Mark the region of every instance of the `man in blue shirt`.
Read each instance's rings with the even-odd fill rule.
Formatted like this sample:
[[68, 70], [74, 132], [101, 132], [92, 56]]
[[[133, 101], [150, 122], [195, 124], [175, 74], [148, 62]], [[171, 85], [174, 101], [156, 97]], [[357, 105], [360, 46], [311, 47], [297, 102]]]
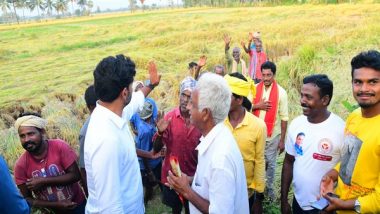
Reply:
[[[142, 110], [132, 116], [131, 121], [132, 125], [137, 133], [135, 138], [136, 144], [136, 148], [146, 151], [151, 151], [153, 145], [152, 141], [153, 137], [156, 132], [156, 126], [155, 121], [153, 118], [153, 114], [155, 106], [151, 99], [146, 99]], [[139, 158], [140, 169], [142, 174], [143, 184], [145, 188], [145, 192], [144, 201], [146, 204], [153, 196], [153, 188], [157, 182], [155, 182], [160, 180], [161, 166], [161, 158], [152, 159], [148, 159], [140, 157]]]
[[5, 161], [1, 155], [0, 157], [0, 176], [1, 180], [0, 185], [0, 213], [3, 214], [15, 214], [13, 213], [21, 214], [25, 214], [30, 213], [30, 209], [28, 205], [26, 200], [21, 196], [11, 176], [10, 175], [8, 167]]

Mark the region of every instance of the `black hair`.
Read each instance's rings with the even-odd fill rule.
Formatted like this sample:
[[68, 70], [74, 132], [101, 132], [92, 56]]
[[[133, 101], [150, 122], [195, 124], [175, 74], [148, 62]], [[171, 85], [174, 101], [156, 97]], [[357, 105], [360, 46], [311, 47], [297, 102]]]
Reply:
[[[252, 108], [252, 104], [248, 99], [247, 97], [238, 95], [233, 93], [232, 93], [234, 97], [240, 99], [238, 98], [242, 98], [243, 100], [242, 106], [245, 108], [246, 108], [246, 110], [250, 112]], [[247, 79], [241, 74], [237, 72], [233, 72], [235, 73], [228, 74], [231, 76], [242, 80], [247, 81]]]
[[270, 69], [272, 71], [273, 75], [276, 75], [276, 66], [273, 62], [269, 61], [264, 62], [261, 66], [261, 71], [263, 71], [263, 69]]
[[304, 136], [306, 135], [302, 132], [301, 132], [299, 133], [298, 133], [296, 137], [303, 136]]
[[328, 104], [329, 105], [333, 95], [333, 82], [329, 79], [327, 75], [323, 74], [314, 74], [316, 75], [312, 75], [306, 76], [303, 80], [303, 84], [313, 83], [314, 84], [319, 87], [319, 94], [321, 98], [327, 95], [330, 97]]
[[129, 85], [132, 84], [136, 72], [135, 68], [135, 64], [130, 58], [125, 56], [121, 54], [115, 57], [111, 56], [105, 58], [98, 64], [93, 73], [94, 77], [94, 84], [96, 96], [102, 101], [107, 102], [111, 102], [115, 100], [119, 95], [121, 91], [125, 88], [129, 89]]
[[86, 89], [84, 97], [85, 99], [86, 104], [88, 108], [96, 106], [97, 97], [95, 92], [95, 88], [94, 85], [91, 85]]
[[360, 53], [354, 57], [353, 58], [351, 61], [351, 66], [352, 68], [351, 73], [351, 77], [353, 77], [353, 74], [355, 69], [359, 69], [364, 67], [371, 68], [375, 70], [380, 72], [380, 54], [378, 51], [374, 50], [368, 50], [370, 51], [365, 51]]
[[198, 66], [198, 64], [194, 62], [190, 62], [188, 65], [188, 68], [191, 69], [194, 67]]
[[42, 117], [39, 113], [35, 112], [22, 112], [24, 113], [20, 113], [18, 117], [19, 118], [25, 116], [31, 116], [29, 115], [36, 116], [42, 118]]

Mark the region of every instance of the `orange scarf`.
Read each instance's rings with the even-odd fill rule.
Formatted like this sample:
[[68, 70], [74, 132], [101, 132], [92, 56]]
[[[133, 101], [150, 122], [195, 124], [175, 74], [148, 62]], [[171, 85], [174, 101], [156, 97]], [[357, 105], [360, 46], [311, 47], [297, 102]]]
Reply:
[[[267, 127], [267, 137], [271, 137], [276, 120], [276, 118], [278, 106], [279, 95], [278, 86], [275, 80], [274, 80], [272, 84], [272, 86], [271, 91], [269, 96], [269, 100], [272, 105], [272, 107], [267, 111], [266, 112], [265, 116], [264, 121]], [[256, 96], [253, 102], [255, 106], [258, 103], [262, 100], [264, 85], [263, 81], [257, 85], [256, 90]], [[260, 113], [260, 110], [254, 110], [253, 113], [255, 116], [259, 117]]]

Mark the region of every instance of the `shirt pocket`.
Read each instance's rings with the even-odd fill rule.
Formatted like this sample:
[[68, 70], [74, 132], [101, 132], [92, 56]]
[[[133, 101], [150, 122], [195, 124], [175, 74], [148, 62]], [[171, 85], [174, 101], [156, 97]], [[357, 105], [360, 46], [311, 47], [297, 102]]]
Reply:
[[196, 179], [195, 178], [194, 183], [192, 186], [193, 190], [203, 198], [207, 199], [208, 201], [209, 197], [208, 190], [208, 186], [206, 182], [202, 182], [203, 179]]

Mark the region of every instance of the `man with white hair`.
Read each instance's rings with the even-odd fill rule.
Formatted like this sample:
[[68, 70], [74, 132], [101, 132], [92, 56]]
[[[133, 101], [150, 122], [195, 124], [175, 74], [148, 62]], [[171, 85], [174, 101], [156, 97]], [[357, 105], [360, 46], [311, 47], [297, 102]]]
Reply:
[[33, 113], [24, 113], [15, 121], [15, 128], [18, 132], [22, 147], [27, 151], [17, 160], [14, 171], [16, 183], [21, 193], [33, 207], [41, 207], [50, 209], [56, 213], [84, 213], [86, 201], [78, 182], [81, 178], [79, 169], [76, 162], [77, 156], [67, 143], [59, 139], [47, 139], [45, 129], [47, 122], [37, 114]]
[[190, 110], [191, 122], [199, 129], [202, 134], [201, 142], [196, 149], [198, 152], [198, 162], [197, 169], [190, 188], [188, 176], [184, 173], [179, 177], [175, 176], [170, 170], [167, 185], [174, 189], [185, 198], [190, 201], [190, 213], [212, 213], [245, 214], [249, 213], [247, 188], [243, 162], [242, 157], [236, 142], [233, 136], [227, 127], [223, 123], [228, 114], [231, 102], [231, 98], [232, 94], [226, 81], [217, 74], [206, 73], [201, 76], [191, 97], [191, 100], [187, 108]]
[[232, 58], [229, 52], [230, 49], [231, 37], [227, 36], [224, 36], [225, 48], [225, 56], [227, 63], [227, 72], [224, 73], [227, 74], [237, 72], [245, 76], [249, 75], [248, 74], [248, 72], [247, 67], [245, 62], [241, 57], [241, 51], [239, 47], [234, 47], [232, 51]]

